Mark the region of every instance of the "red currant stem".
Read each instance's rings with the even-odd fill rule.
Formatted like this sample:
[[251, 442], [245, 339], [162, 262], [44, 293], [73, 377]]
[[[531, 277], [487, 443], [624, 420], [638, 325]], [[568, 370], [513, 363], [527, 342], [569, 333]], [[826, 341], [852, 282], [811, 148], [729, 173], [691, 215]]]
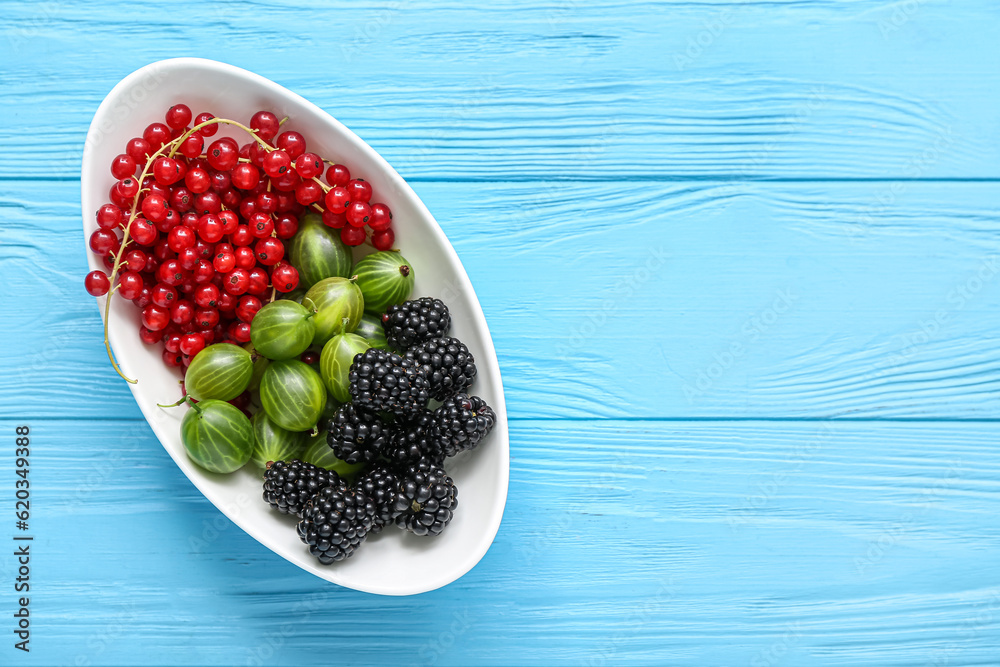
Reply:
[[332, 187], [322, 182], [318, 177], [315, 176], [311, 179], [320, 185], [324, 192], [324, 193], [329, 191]]
[[290, 117], [286, 116], [280, 120], [279, 123], [279, 127], [289, 120], [289, 118]]
[[310, 205], [321, 214], [325, 212], [325, 209], [318, 204], [315, 203]]
[[232, 125], [241, 128], [249, 134], [269, 152], [276, 149], [270, 146], [262, 139], [257, 135], [256, 131], [239, 122], [228, 119], [220, 118], [213, 118], [194, 126], [189, 130], [168, 144], [175, 144], [172, 151], [166, 156], [172, 158], [178, 149], [181, 143], [197, 131], [209, 125], [216, 124], [223, 124]]
[[[139, 200], [142, 190], [140, 186], [133, 199], [128, 221], [125, 225], [121, 244], [114, 261], [109, 281], [113, 286], [122, 263], [122, 259], [129, 241], [130, 224], [135, 220], [139, 206]], [[104, 339], [105, 347], [114, 369], [122, 379], [131, 384], [136, 384], [137, 380], [128, 378], [122, 371], [114, 358], [110, 345], [108, 334], [108, 326], [110, 314], [111, 297], [117, 287], [109, 292], [105, 305], [104, 320]], [[156, 158], [160, 156], [167, 147], [178, 143], [183, 140], [179, 137], [163, 145], [147, 159], [138, 181], [140, 184], [144, 182]]]
[[277, 293], [276, 288], [272, 287], [272, 291], [269, 302], [274, 302]]
[[[162, 404], [157, 404], [157, 407], [166, 408], [170, 408], [179, 406], [185, 402], [189, 402], [189, 397], [185, 394], [180, 400], [173, 404], [164, 405]], [[193, 406], [197, 404], [192, 403]]]

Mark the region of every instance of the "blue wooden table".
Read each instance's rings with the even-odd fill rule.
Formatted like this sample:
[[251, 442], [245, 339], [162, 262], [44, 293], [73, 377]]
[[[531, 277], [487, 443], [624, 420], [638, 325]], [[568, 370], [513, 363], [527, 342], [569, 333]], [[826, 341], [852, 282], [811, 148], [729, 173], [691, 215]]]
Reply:
[[[2, 2], [0, 52], [0, 272], [4, 353], [0, 360], [0, 540], [0, 663], [7, 665], [370, 664], [1000, 665], [1000, 94], [1000, 8], [993, 0], [610, 2], [499, 0], [476, 8], [457, 2]], [[259, 72], [316, 102], [365, 138], [411, 182], [455, 245], [482, 301], [500, 358], [511, 421], [511, 483], [504, 522], [489, 553], [470, 574], [444, 589], [411, 598], [384, 598], [342, 589], [308, 575], [261, 547], [206, 502], [166, 456], [104, 355], [99, 314], [81, 285], [86, 266], [80, 228], [79, 163], [87, 126], [100, 100], [122, 76], [151, 61], [180, 54], [218, 59]], [[14, 430], [25, 423], [32, 431], [31, 653], [14, 650]]]

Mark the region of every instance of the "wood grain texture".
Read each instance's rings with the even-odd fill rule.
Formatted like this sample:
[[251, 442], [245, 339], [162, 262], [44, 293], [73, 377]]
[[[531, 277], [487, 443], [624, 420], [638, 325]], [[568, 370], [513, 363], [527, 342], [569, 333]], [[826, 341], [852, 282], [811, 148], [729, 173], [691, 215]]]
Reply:
[[388, 599], [340, 589], [305, 574], [254, 542], [210, 506], [171, 463], [144, 422], [92, 422], [39, 422], [35, 428], [34, 486], [37, 503], [38, 614], [36, 634], [38, 664], [75, 664], [78, 655], [94, 664], [129, 664], [141, 644], [146, 664], [257, 664], [329, 664], [332, 651], [340, 663], [492, 664], [883, 664], [987, 664], [1000, 649], [1000, 528], [992, 519], [1000, 508], [1000, 472], [993, 425], [940, 423], [600, 422], [522, 420], [511, 426], [512, 476], [510, 500], [498, 538], [482, 563], [454, 586], [412, 598]]
[[[524, 184], [419, 183], [416, 188], [452, 240], [469, 273], [493, 333], [514, 418], [816, 418], [997, 419], [1000, 369], [996, 330], [1000, 324], [1000, 254], [993, 240], [993, 210], [1000, 188], [995, 184], [796, 183], [632, 184], [613, 196], [596, 196], [589, 184], [548, 183], [541, 189]], [[15, 287], [3, 295], [8, 330], [23, 342], [0, 362], [5, 377], [0, 396], [17, 413], [41, 417], [105, 418], [140, 416], [125, 385], [114, 374], [102, 349], [100, 322], [79, 281], [85, 269], [75, 183], [19, 183], [0, 183], [0, 200], [6, 223], [0, 234], [0, 279]], [[93, 405], [76, 402], [84, 376], [88, 387], [112, 399]], [[45, 201], [42, 192], [58, 192], [56, 202]], [[30, 290], [38, 299], [17, 298]]]
[[[996, 456], [1000, 253], [996, 243], [1000, 145], [996, 33], [1000, 12], [990, 0], [637, 1], [501, 0], [477, 7], [463, 2], [118, 2], [30, 3], [0, 0], [0, 84], [6, 112], [0, 131], [0, 326], [7, 348], [0, 362], [0, 434], [24, 422], [33, 428], [33, 643], [30, 658], [0, 642], [0, 664], [120, 665], [505, 664], [628, 665], [993, 665], [1000, 655], [1000, 459]], [[216, 58], [259, 72], [314, 101], [359, 133], [407, 177], [451, 238], [480, 297], [500, 359], [511, 422], [511, 485], [504, 522], [490, 552], [471, 573], [442, 590], [410, 598], [382, 598], [337, 588], [299, 571], [248, 537], [208, 504], [165, 455], [104, 355], [97, 310], [80, 285], [85, 268], [77, 178], [86, 129], [101, 98], [126, 74], [152, 61], [183, 54]], [[10, 614], [13, 559], [0, 556], [0, 606]], [[1, 455], [2, 478], [11, 479], [13, 458]]]
[[[284, 3], [254, 3], [252, 12], [235, 2], [188, 4], [183, 12], [165, 9], [157, 2], [132, 3], [128, 12], [112, 11], [106, 2], [88, 1], [55, 5], [2, 2], [8, 38], [0, 47], [5, 63], [0, 80], [11, 115], [0, 129], [0, 177], [76, 177], [86, 129], [101, 98], [126, 74], [154, 60], [177, 55], [201, 55], [252, 69], [315, 101], [364, 137], [409, 179], [502, 180], [641, 178], [997, 178], [1000, 153], [1000, 116], [993, 93], [1000, 82], [994, 65], [1000, 52], [994, 36], [1000, 17], [991, 0], [963, 1], [960, 16], [946, 0], [823, 2], [701, 2], [631, 3], [558, 0], [544, 3], [504, 2], [482, 7], [422, 2], [317, 3], [290, 11]], [[37, 118], [46, 118], [46, 132], [36, 132]], [[23, 151], [42, 158], [26, 164]]]

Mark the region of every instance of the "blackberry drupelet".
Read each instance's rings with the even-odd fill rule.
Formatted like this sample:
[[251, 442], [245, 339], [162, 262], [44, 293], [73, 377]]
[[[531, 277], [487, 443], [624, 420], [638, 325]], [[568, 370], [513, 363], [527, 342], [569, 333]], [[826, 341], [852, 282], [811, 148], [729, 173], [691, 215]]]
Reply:
[[448, 333], [451, 323], [450, 313], [447, 307], [441, 300], [427, 297], [392, 306], [381, 316], [388, 344], [399, 350], [405, 351], [412, 345], [433, 338], [444, 336]]
[[418, 364], [430, 385], [429, 392], [432, 399], [443, 400], [458, 393], [467, 391], [472, 384], [477, 373], [474, 357], [466, 346], [456, 338], [448, 337], [429, 339], [412, 347], [404, 355]]
[[376, 414], [357, 409], [351, 402], [338, 408], [328, 424], [327, 441], [335, 456], [349, 464], [368, 463], [375, 459], [388, 441], [391, 427], [384, 425]]
[[444, 458], [444, 454], [432, 436], [433, 412], [425, 409], [420, 411], [411, 419], [398, 425], [393, 431], [381, 453], [383, 457], [396, 467], [406, 466], [426, 458], [440, 464]]
[[279, 461], [270, 463], [264, 477], [263, 498], [273, 508], [284, 514], [291, 514], [301, 517], [303, 509], [309, 499], [325, 487], [331, 486], [346, 488], [345, 484], [336, 473], [303, 461], [296, 459], [289, 461]]
[[320, 491], [307, 503], [297, 527], [298, 536], [309, 548], [309, 552], [324, 565], [350, 557], [364, 541], [372, 526], [376, 513], [375, 504], [361, 491], [335, 486], [328, 486]]
[[496, 421], [496, 414], [481, 397], [459, 394], [446, 400], [434, 413], [430, 434], [445, 456], [453, 456], [462, 451], [473, 449], [493, 427]]
[[389, 412], [404, 419], [415, 415], [426, 406], [429, 399], [428, 382], [413, 360], [406, 359], [396, 354], [375, 348], [371, 348], [356, 357], [349, 371], [349, 390], [352, 401], [357, 408], [373, 412]]
[[408, 467], [400, 473], [400, 481], [394, 507], [397, 515], [395, 519], [396, 525], [417, 535], [439, 535], [453, 518], [454, 512], [458, 505], [458, 491], [453, 481], [441, 467], [428, 460], [424, 460]]
[[361, 491], [373, 502], [376, 512], [370, 532], [375, 535], [386, 525], [393, 522], [396, 516], [395, 503], [399, 488], [399, 480], [396, 474], [388, 467], [384, 465], [376, 465], [367, 472], [355, 482], [354, 488]]

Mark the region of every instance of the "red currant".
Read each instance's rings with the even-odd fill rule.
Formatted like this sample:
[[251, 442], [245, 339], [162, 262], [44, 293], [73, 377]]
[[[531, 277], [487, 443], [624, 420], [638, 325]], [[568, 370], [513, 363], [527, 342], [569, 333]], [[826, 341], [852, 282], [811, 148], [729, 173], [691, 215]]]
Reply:
[[245, 322], [240, 321], [238, 322], [233, 322], [229, 332], [232, 338], [238, 342], [245, 343], [250, 341], [251, 325]]
[[211, 189], [212, 190], [220, 195], [230, 189], [231, 189], [231, 178], [228, 171], [220, 171], [214, 168], [210, 173], [210, 177], [212, 182]]
[[320, 156], [314, 153], [309, 152], [299, 155], [295, 160], [295, 169], [299, 176], [304, 179], [311, 179], [323, 173], [324, 163]]
[[182, 186], [174, 189], [170, 198], [170, 205], [180, 213], [185, 213], [190, 210], [193, 204], [193, 194], [187, 188]]
[[188, 272], [184, 270], [180, 263], [177, 259], [167, 259], [157, 268], [157, 277], [158, 281], [171, 286], [177, 286], [184, 282], [187, 277]]
[[233, 246], [246, 246], [253, 242], [254, 238], [255, 238], [247, 225], [239, 225], [235, 231], [231, 235], [231, 241]]
[[221, 274], [230, 272], [236, 267], [236, 255], [231, 252], [224, 252], [216, 255], [213, 259], [212, 263], [215, 271]]
[[183, 362], [183, 355], [179, 352], [171, 352], [165, 348], [162, 353], [162, 358], [165, 364], [170, 367], [181, 367]]
[[138, 181], [132, 177], [127, 177], [117, 182], [117, 186], [116, 186], [121, 197], [127, 199], [131, 199], [138, 193], [140, 186]]
[[263, 164], [264, 171], [269, 177], [276, 178], [288, 172], [291, 166], [292, 160], [288, 152], [278, 149], [269, 153], [264, 157]]
[[[204, 137], [210, 137], [216, 134], [219, 128], [218, 123], [214, 123], [196, 130]], [[196, 116], [193, 122], [194, 126], [200, 125], [215, 118], [212, 114], [203, 111]]]
[[243, 268], [237, 268], [224, 276], [223, 289], [227, 292], [233, 295], [240, 295], [246, 292], [250, 282], [249, 272]]
[[237, 214], [231, 210], [223, 210], [218, 215], [219, 220], [222, 222], [224, 234], [232, 234], [237, 228], [239, 224], [239, 219]]
[[129, 226], [130, 235], [139, 245], [148, 246], [153, 245], [159, 237], [159, 233], [154, 225], [144, 218], [135, 218]]
[[233, 185], [243, 190], [249, 190], [255, 187], [260, 181], [260, 173], [257, 167], [249, 163], [239, 163], [232, 169], [231, 178]]
[[[197, 249], [193, 246], [182, 249], [178, 254], [177, 258], [181, 266], [186, 270], [190, 271], [195, 269], [199, 260], [199, 254]], [[187, 229], [189, 228], [182, 227], [179, 229]]]
[[99, 255], [103, 256], [113, 251], [117, 251], [121, 243], [119, 238], [113, 230], [97, 229], [91, 235], [89, 241], [89, 245], [92, 251]]
[[176, 324], [182, 327], [192, 321], [195, 315], [195, 309], [191, 302], [186, 299], [178, 299], [170, 308], [170, 319]]
[[270, 237], [274, 229], [273, 221], [269, 214], [257, 212], [248, 221], [251, 234], [258, 238]]
[[87, 274], [85, 278], [85, 289], [90, 295], [95, 297], [104, 296], [110, 290], [110, 283], [107, 274], [100, 270], [96, 270]]
[[215, 306], [220, 312], [230, 313], [234, 310], [237, 304], [237, 297], [227, 291], [221, 291]]
[[272, 213], [276, 211], [278, 202], [277, 201], [277, 194], [270, 192], [263, 192], [258, 194], [255, 200], [255, 212], [266, 213]]
[[214, 308], [203, 308], [195, 311], [194, 320], [198, 327], [202, 329], [212, 329], [220, 322], [220, 316], [218, 310]]
[[150, 146], [153, 153], [171, 139], [171, 132], [169, 127], [161, 123], [152, 123], [143, 131], [143, 137]]
[[298, 230], [299, 225], [297, 216], [291, 213], [281, 213], [274, 219], [274, 232], [279, 239], [289, 239], [293, 237]]
[[207, 158], [210, 165], [214, 168], [221, 171], [228, 171], [233, 168], [237, 164], [239, 156], [239, 146], [232, 138], [224, 137], [213, 142], [209, 147], [207, 153]]
[[140, 326], [139, 337], [142, 342], [150, 345], [155, 344], [161, 341], [163, 337], [162, 331], [152, 331], [144, 326]]
[[324, 201], [326, 205], [326, 209], [334, 213], [345, 213], [350, 202], [350, 198], [346, 187], [340, 186], [333, 186], [327, 193]]
[[249, 284], [247, 288], [247, 293], [257, 295], [264, 293], [268, 287], [269, 281], [269, 277], [267, 272], [260, 268], [252, 268], [249, 273]]
[[165, 157], [160, 157], [154, 162], [153, 169], [153, 173], [157, 182], [166, 185], [171, 185], [180, 179], [182, 174], [180, 164], [175, 160]]
[[138, 249], [133, 249], [126, 252], [124, 259], [125, 264], [130, 271], [140, 272], [144, 270], [146, 262], [146, 254], [142, 251]]
[[208, 213], [219, 213], [222, 208], [222, 203], [220, 195], [213, 191], [208, 191], [195, 196], [195, 210], [201, 215]]
[[156, 284], [151, 291], [151, 299], [153, 303], [161, 307], [166, 308], [170, 306], [177, 300], [178, 296], [177, 290], [173, 287], [167, 284], [161, 282]]
[[141, 206], [143, 215], [149, 220], [155, 222], [164, 220], [168, 206], [165, 198], [162, 195], [150, 193], [144, 198]]
[[351, 201], [369, 202], [372, 196], [372, 186], [368, 182], [361, 179], [352, 179], [347, 186], [348, 191]]
[[219, 287], [212, 283], [208, 283], [197, 287], [192, 294], [192, 298], [195, 304], [202, 308], [217, 307], [217, 303], [220, 293]]
[[122, 179], [127, 177], [134, 176], [136, 169], [136, 161], [129, 154], [118, 154], [111, 163], [111, 172], [115, 179]]
[[198, 227], [198, 234], [205, 242], [214, 244], [221, 240], [225, 233], [223, 223], [220, 218], [213, 214], [207, 214], [201, 217]]
[[279, 239], [272, 237], [268, 237], [258, 241], [255, 247], [255, 251], [258, 261], [265, 266], [272, 266], [282, 259], [284, 255], [284, 245]]
[[324, 224], [332, 228], [337, 229], [343, 228], [347, 221], [344, 213], [336, 213], [327, 208], [322, 215], [322, 220]]
[[123, 223], [123, 212], [118, 206], [109, 203], [101, 206], [98, 210], [96, 216], [98, 226], [102, 229], [108, 230], [116, 228]]
[[350, 172], [347, 167], [341, 164], [334, 164], [327, 169], [326, 176], [326, 180], [330, 186], [347, 186], [351, 178]]
[[290, 264], [286, 262], [282, 262], [275, 266], [271, 276], [272, 284], [277, 291], [284, 293], [290, 292], [298, 286], [300, 278], [297, 270]]
[[161, 331], [170, 321], [170, 316], [168, 310], [155, 304], [148, 304], [142, 311], [142, 322], [144, 326], [152, 331]]
[[382, 203], [370, 203], [371, 211], [368, 223], [369, 227], [375, 231], [380, 231], [386, 229], [390, 226], [392, 219], [392, 214], [388, 206]]
[[205, 259], [199, 259], [192, 273], [192, 277], [195, 284], [199, 285], [211, 281], [215, 276], [216, 272], [212, 263]]
[[161, 221], [155, 223], [155, 227], [160, 231], [166, 233], [181, 223], [181, 215], [174, 208], [168, 208], [164, 217]]
[[372, 244], [377, 250], [384, 251], [389, 250], [392, 248], [394, 241], [394, 234], [391, 228], [373, 232], [371, 239]]
[[130, 140], [126, 146], [126, 153], [133, 159], [136, 164], [145, 164], [148, 157], [153, 151], [150, 147], [150, 143], [143, 138], [136, 137]]
[[[168, 235], [167, 240], [168, 245], [174, 252], [179, 253], [186, 249], [194, 247], [196, 242], [195, 232], [191, 228], [181, 225], [171, 230]], [[197, 255], [195, 255], [195, 260], [197, 259]]]
[[355, 227], [363, 227], [369, 222], [371, 210], [367, 203], [358, 201], [352, 201], [346, 211], [346, 217], [348, 222]]
[[204, 336], [199, 333], [191, 333], [182, 336], [179, 345], [179, 350], [184, 354], [193, 357], [204, 348], [206, 344]]
[[184, 129], [192, 119], [192, 113], [189, 107], [183, 104], [175, 104], [168, 109], [165, 115], [166, 124], [171, 128], [177, 130]]
[[247, 246], [240, 246], [233, 251], [236, 258], [236, 263], [237, 267], [245, 269], [250, 269], [256, 266], [256, 256], [253, 250]]
[[290, 192], [294, 190], [301, 181], [301, 178], [292, 170], [291, 170], [271, 180], [273, 188], [281, 192]]
[[267, 111], [259, 111], [253, 115], [250, 121], [250, 128], [256, 131], [257, 136], [266, 141], [273, 139], [278, 132], [280, 127], [280, 122], [278, 118], [274, 113]]
[[150, 297], [151, 291], [150, 287], [144, 284], [136, 298], [132, 299], [132, 303], [137, 307], [141, 309], [148, 305], [151, 301]]
[[313, 180], [304, 180], [296, 186], [295, 191], [296, 200], [303, 205], [309, 205], [318, 202], [323, 196], [323, 190], [319, 183]]
[[204, 136], [196, 131], [181, 143], [178, 150], [181, 154], [190, 159], [196, 158], [202, 153], [204, 145]]
[[245, 295], [241, 297], [235, 310], [237, 317], [241, 320], [248, 323], [252, 322], [253, 318], [263, 305], [260, 299], [254, 296], [249, 295]]
[[211, 186], [211, 178], [209, 174], [206, 170], [199, 167], [190, 168], [184, 178], [184, 183], [189, 191], [196, 194], [206, 192]]
[[341, 230], [341, 239], [345, 245], [352, 246], [357, 246], [362, 244], [366, 238], [366, 234], [363, 228], [350, 225], [346, 225]]
[[275, 142], [276, 147], [285, 151], [293, 159], [295, 159], [304, 153], [306, 149], [306, 141], [302, 134], [295, 131], [287, 131], [279, 134]]

